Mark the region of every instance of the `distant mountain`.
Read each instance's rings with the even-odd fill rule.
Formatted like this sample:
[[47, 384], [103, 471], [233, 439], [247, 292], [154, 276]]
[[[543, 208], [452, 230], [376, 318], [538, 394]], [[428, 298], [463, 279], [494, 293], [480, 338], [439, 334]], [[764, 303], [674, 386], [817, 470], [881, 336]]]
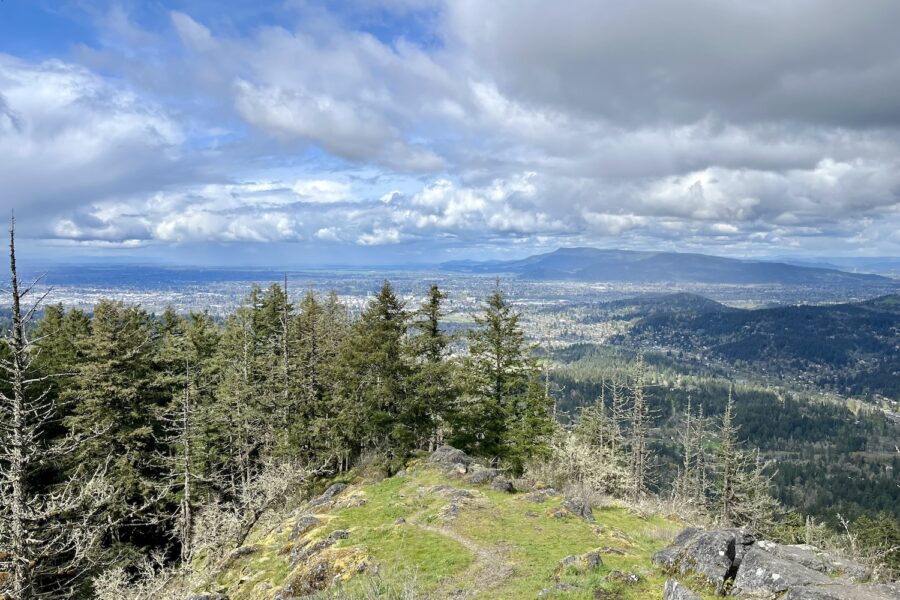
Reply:
[[773, 262], [743, 260], [689, 253], [607, 250], [581, 247], [577, 248], [561, 248], [553, 252], [532, 256], [521, 260], [480, 262], [460, 261], [440, 265], [443, 270], [470, 273], [508, 273], [527, 279], [594, 281], [620, 281], [641, 283], [662, 282], [721, 284], [810, 284], [890, 283], [896, 281], [880, 275], [846, 272], [833, 269]]

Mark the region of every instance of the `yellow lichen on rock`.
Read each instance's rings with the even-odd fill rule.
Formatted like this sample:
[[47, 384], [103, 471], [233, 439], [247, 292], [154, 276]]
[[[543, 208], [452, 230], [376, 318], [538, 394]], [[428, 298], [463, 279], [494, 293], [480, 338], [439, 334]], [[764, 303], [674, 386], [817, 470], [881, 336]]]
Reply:
[[374, 565], [373, 559], [363, 549], [356, 547], [345, 547], [343, 548], [328, 548], [312, 556], [296, 567], [290, 577], [288, 582], [281, 591], [281, 597], [285, 599], [303, 597], [325, 589], [338, 582], [346, 582], [356, 575], [371, 570]]

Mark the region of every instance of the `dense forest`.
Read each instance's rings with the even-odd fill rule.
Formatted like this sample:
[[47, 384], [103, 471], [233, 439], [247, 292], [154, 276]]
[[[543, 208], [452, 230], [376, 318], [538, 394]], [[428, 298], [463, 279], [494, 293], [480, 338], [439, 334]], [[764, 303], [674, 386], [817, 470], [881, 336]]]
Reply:
[[[556, 402], [556, 385], [519, 326], [520, 317], [497, 287], [485, 300], [472, 328], [455, 340], [442, 326], [444, 294], [435, 284], [420, 306], [407, 306], [386, 281], [362, 313], [353, 319], [334, 293], [320, 295], [311, 290], [292, 303], [286, 283], [251, 289], [242, 305], [220, 322], [206, 313], [153, 315], [134, 305], [101, 300], [90, 313], [43, 303], [37, 285], [22, 286], [17, 277], [13, 238], [11, 234], [10, 324], [0, 352], [4, 376], [0, 384], [0, 594], [16, 599], [91, 597], [99, 582], [140, 580], [150, 559], [162, 567], [189, 569], [196, 552], [238, 547], [264, 513], [292, 493], [302, 493], [318, 481], [361, 465], [388, 475], [404, 468], [407, 458], [449, 443], [516, 477], [524, 472], [621, 498], [671, 497], [717, 521], [794, 535], [805, 526], [786, 520], [769, 492], [773, 475], [767, 462], [741, 444], [740, 427], [753, 428], [740, 407], [746, 396], [729, 388], [715, 390], [716, 401], [694, 403], [677, 388], [659, 396], [653, 374], [640, 355], [610, 381], [582, 385], [577, 420], [563, 427], [554, 417], [575, 407]], [[666, 444], [657, 426], [662, 418], [688, 420], [677, 445]], [[897, 522], [876, 518], [861, 523], [881, 535]], [[681, 464], [674, 472], [666, 466], [667, 455]]]
[[831, 391], [842, 395], [874, 399], [900, 397], [900, 299], [896, 294], [857, 303], [811, 306], [789, 306], [750, 310], [732, 308], [702, 297], [689, 294], [672, 294], [611, 302], [586, 319], [594, 321], [612, 319], [633, 321], [631, 328], [610, 342], [634, 348], [658, 348], [676, 352], [685, 360], [704, 367], [714, 360], [745, 373], [810, 389]]

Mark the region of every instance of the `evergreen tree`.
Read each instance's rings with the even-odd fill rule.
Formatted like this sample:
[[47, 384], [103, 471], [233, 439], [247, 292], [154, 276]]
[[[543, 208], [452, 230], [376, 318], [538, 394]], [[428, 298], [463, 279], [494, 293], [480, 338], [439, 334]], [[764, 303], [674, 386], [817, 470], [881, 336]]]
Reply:
[[340, 422], [350, 436], [348, 440], [354, 451], [370, 448], [401, 456], [415, 445], [415, 429], [406, 407], [411, 394], [411, 381], [412, 369], [406, 349], [406, 339], [409, 317], [403, 303], [395, 294], [390, 283], [385, 281], [380, 291], [352, 327], [341, 350], [338, 384], [338, 399], [340, 403]]
[[156, 537], [160, 526], [159, 514], [164, 511], [159, 502], [164, 495], [162, 471], [157, 460], [161, 447], [162, 427], [158, 417], [166, 401], [157, 384], [157, 332], [149, 315], [138, 307], [103, 300], [94, 307], [91, 334], [83, 340], [79, 351], [83, 358], [66, 394], [75, 405], [74, 412], [66, 421], [74, 433], [87, 440], [74, 456], [73, 470], [86, 467], [94, 471], [105, 467], [109, 482], [115, 491], [115, 501], [109, 508], [111, 519], [119, 524], [113, 532], [115, 542], [141, 544], [145, 536]]
[[163, 365], [160, 372], [160, 382], [170, 399], [163, 418], [168, 446], [168, 454], [165, 461], [166, 477], [174, 497], [176, 527], [175, 534], [179, 544], [182, 563], [186, 564], [191, 559], [195, 512], [202, 499], [208, 496], [213, 466], [208, 461], [211, 433], [210, 427], [216, 409], [212, 393], [218, 376], [213, 361], [219, 340], [218, 332], [210, 316], [205, 313], [192, 313], [189, 317], [177, 320], [164, 336], [162, 349]]
[[527, 457], [545, 447], [546, 438], [552, 431], [552, 399], [548, 398], [540, 381], [540, 370], [519, 324], [520, 315], [509, 306], [498, 286], [487, 299], [482, 314], [475, 316], [476, 326], [469, 334], [469, 353], [464, 366], [464, 381], [466, 396], [459, 404], [454, 416], [454, 442], [480, 455], [509, 462], [513, 470], [519, 470]]
[[630, 477], [630, 495], [634, 498], [639, 498], [647, 492], [650, 477], [649, 468], [649, 460], [650, 456], [648, 444], [650, 413], [645, 393], [646, 377], [646, 368], [641, 354], [635, 365], [630, 387], [631, 401], [629, 443]]
[[417, 366], [413, 382], [414, 396], [406, 409], [407, 420], [413, 424], [415, 429], [414, 434], [418, 447], [434, 448], [442, 442], [447, 431], [446, 416], [455, 404], [457, 394], [453, 374], [453, 366], [448, 359], [450, 339], [441, 328], [440, 321], [444, 315], [442, 306], [447, 296], [436, 285], [431, 285], [428, 297], [418, 312], [414, 326], [416, 334], [409, 349]]

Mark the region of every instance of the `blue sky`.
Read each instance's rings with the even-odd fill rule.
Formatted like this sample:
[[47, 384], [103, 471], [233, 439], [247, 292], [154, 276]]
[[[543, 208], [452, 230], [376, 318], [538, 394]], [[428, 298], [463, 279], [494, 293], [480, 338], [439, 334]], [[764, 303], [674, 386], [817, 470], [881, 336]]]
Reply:
[[854, 5], [839, 0], [741, 3], [647, 0], [627, 3], [574, 0], [551, 4], [534, 0], [403, 0], [330, 2], [6, 0], [0, 3], [0, 176], [5, 185], [0, 208], [15, 209], [27, 252], [42, 258], [156, 259], [195, 264], [378, 264], [519, 256], [566, 245], [695, 251], [736, 256], [900, 255], [900, 40], [892, 26], [900, 20], [900, 4], [887, 0]]

